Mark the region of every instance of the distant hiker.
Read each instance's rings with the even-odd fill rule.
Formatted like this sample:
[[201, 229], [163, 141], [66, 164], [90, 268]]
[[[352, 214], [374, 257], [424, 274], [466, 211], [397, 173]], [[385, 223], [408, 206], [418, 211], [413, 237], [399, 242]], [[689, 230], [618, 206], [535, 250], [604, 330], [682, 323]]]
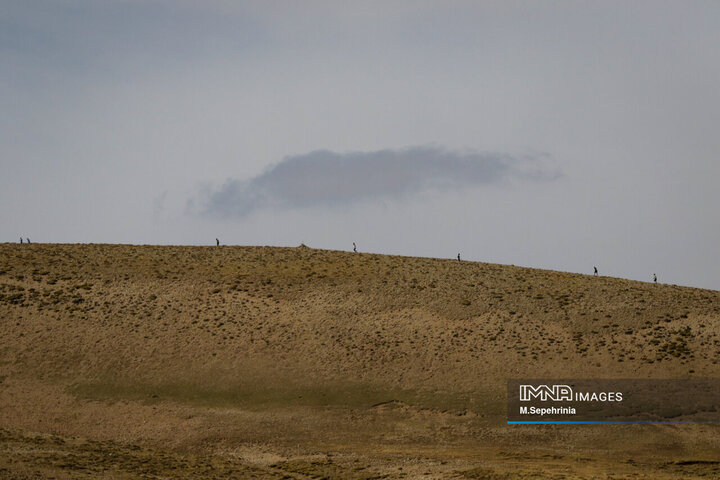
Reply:
[[20, 237], [20, 243], [23, 244], [23, 239], [24, 238]]
[[353, 250], [356, 254], [357, 252], [357, 250], [355, 242], [353, 242]]
[[653, 280], [656, 285], [657, 283], [657, 278], [656, 274], [653, 274]]
[[457, 255], [457, 258], [458, 262], [461, 262], [461, 257], [459, 252]]
[[594, 266], [594, 276], [598, 276], [598, 270], [596, 266]]
[[216, 246], [219, 246], [220, 244], [219, 240], [220, 239], [216, 238]]
[[29, 245], [31, 242], [29, 238], [30, 237], [26, 237], [26, 241]]

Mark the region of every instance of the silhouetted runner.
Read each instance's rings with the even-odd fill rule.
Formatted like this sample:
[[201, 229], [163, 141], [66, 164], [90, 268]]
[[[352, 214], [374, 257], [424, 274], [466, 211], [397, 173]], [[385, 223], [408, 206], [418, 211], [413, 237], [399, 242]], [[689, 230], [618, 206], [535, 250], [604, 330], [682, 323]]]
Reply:
[[29, 245], [31, 242], [29, 238], [30, 237], [26, 237], [26, 241]]
[[458, 262], [462, 261], [461, 260], [460, 253], [458, 253], [457, 258]]
[[594, 276], [598, 276], [598, 270], [596, 266], [594, 266]]
[[24, 238], [20, 237], [20, 243], [23, 244], [23, 239]]
[[355, 242], [353, 242], [353, 250], [356, 254], [357, 252], [357, 250]]
[[655, 284], [657, 284], [657, 278], [656, 274], [653, 274], [653, 279]]
[[220, 244], [219, 240], [220, 239], [216, 238], [216, 246], [219, 246]]

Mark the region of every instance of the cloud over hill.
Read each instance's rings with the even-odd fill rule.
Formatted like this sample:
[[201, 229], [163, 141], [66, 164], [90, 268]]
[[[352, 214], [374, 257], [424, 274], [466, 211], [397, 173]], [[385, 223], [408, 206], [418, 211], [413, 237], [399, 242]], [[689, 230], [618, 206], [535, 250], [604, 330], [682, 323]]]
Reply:
[[542, 166], [539, 156], [515, 156], [503, 153], [483, 153], [450, 150], [434, 146], [416, 146], [403, 149], [386, 149], [377, 151], [340, 153], [324, 150], [319, 150], [300, 155], [289, 156], [258, 175], [246, 180], [230, 178], [219, 188], [209, 193], [204, 208], [205, 214], [218, 214], [222, 216], [245, 215], [266, 207], [280, 208], [326, 206], [354, 203], [369, 199], [402, 198], [428, 189], [445, 190], [503, 183], [509, 179], [552, 180], [560, 174]]

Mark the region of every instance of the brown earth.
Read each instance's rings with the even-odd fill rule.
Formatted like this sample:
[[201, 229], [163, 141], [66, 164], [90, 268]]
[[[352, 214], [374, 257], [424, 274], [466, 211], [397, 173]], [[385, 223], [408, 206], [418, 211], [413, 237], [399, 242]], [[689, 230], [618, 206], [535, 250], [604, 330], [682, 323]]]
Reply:
[[308, 478], [643, 479], [720, 478], [720, 427], [709, 425], [512, 426], [506, 425], [506, 383], [509, 378], [720, 378], [720, 292], [491, 264], [318, 250], [307, 248], [1, 244], [0, 261], [0, 478], [105, 478], [109, 479], [210, 478]]

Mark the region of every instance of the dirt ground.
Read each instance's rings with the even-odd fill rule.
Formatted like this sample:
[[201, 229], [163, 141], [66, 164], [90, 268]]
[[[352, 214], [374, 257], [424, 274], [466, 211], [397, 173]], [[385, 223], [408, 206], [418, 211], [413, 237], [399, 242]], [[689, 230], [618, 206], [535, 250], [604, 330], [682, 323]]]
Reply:
[[317, 478], [360, 479], [651, 479], [720, 478], [720, 427], [713, 425], [506, 425], [506, 381], [511, 378], [720, 378], [720, 292], [482, 263], [317, 250], [309, 248], [1, 244], [0, 259], [0, 479]]

